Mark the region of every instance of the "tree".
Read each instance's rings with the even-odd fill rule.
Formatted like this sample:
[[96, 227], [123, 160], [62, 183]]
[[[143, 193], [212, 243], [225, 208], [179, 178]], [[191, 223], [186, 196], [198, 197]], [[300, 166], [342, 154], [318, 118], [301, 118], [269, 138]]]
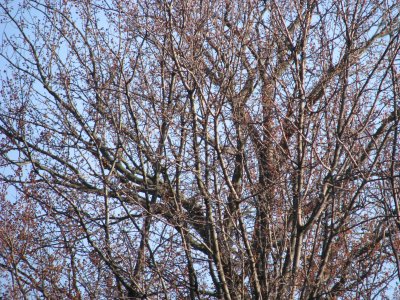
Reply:
[[96, 299], [371, 299], [393, 292], [393, 284], [400, 279], [400, 184], [399, 123], [400, 117], [399, 86], [399, 4], [394, 1], [203, 1], [118, 1], [114, 0], [56, 1], [3, 1], [0, 5], [3, 32], [1, 56], [6, 67], [1, 76], [0, 120], [1, 166], [0, 264], [2, 289], [5, 298]]

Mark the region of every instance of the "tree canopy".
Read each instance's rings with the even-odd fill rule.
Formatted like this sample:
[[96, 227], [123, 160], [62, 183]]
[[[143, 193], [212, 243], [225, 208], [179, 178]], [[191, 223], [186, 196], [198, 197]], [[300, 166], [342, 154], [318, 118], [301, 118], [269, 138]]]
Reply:
[[1, 36], [0, 117], [0, 289], [6, 299], [333, 299], [371, 299], [397, 296], [394, 286], [400, 279], [400, 116], [399, 53], [400, 7], [397, 0], [336, 1], [332, 0], [259, 1], [199, 0], [86, 0], [82, 1], [6, 0], [0, 3]]

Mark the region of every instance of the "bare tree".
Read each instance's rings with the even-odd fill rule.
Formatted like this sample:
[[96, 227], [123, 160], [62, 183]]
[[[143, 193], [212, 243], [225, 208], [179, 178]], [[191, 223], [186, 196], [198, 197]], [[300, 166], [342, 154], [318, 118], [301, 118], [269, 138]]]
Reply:
[[400, 277], [400, 164], [399, 5], [397, 1], [288, 1], [116, 0], [54, 1], [28, 0], [0, 2], [0, 17], [4, 29], [0, 54], [5, 67], [1, 77], [0, 120], [0, 264], [2, 293], [6, 299], [108, 299], [373, 299], [394, 294], [393, 285]]

